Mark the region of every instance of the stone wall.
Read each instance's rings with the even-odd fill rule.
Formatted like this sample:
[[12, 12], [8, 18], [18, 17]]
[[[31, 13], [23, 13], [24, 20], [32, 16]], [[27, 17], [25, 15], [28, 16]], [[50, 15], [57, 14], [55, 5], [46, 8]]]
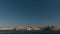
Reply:
[[0, 28], [0, 30], [13, 30], [15, 28]]

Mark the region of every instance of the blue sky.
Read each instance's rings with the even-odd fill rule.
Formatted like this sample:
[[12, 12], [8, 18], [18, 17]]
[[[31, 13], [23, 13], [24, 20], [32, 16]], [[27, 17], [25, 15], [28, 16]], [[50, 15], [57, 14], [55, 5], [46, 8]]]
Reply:
[[0, 27], [8, 27], [21, 26], [33, 25], [36, 26], [49, 25], [60, 25], [60, 1], [59, 3], [60, 0], [0, 0]]

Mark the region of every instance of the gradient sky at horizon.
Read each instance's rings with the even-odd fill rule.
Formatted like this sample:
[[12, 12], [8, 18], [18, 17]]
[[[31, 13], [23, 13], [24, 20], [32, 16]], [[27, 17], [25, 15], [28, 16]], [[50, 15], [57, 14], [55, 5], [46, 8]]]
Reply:
[[39, 26], [42, 25], [60, 25], [60, 0], [0, 0], [0, 27], [9, 27], [20, 26], [33, 25]]

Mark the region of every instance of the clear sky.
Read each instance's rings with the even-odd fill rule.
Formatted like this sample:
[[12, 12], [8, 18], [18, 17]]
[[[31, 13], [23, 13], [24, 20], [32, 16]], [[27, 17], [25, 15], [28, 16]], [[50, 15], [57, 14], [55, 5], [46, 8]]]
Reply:
[[39, 26], [42, 25], [60, 25], [60, 0], [0, 0], [0, 27], [9, 27], [20, 26], [33, 25]]

